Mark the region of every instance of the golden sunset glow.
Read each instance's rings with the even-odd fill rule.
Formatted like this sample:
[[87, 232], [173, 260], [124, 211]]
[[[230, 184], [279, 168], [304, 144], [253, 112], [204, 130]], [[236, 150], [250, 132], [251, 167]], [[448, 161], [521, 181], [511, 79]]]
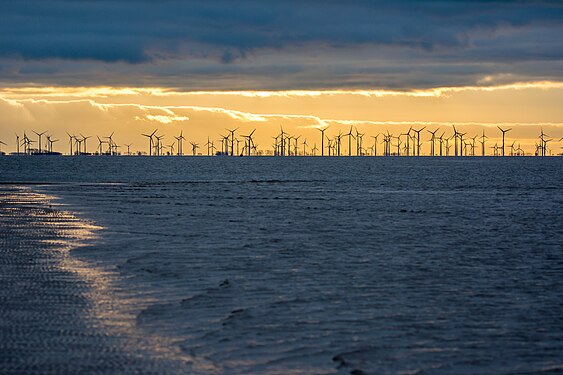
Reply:
[[[208, 137], [216, 142], [227, 129], [239, 128], [238, 133], [243, 135], [257, 129], [255, 140], [261, 150], [270, 150], [271, 137], [279, 132], [281, 126], [288, 133], [307, 139], [310, 147], [320, 142], [318, 128], [329, 127], [327, 134], [347, 133], [352, 126], [369, 137], [386, 132], [396, 135], [406, 131], [411, 127], [425, 127], [429, 130], [440, 128], [438, 134], [452, 135], [452, 124], [471, 137], [486, 133], [490, 147], [502, 137], [496, 126], [513, 128], [508, 137], [509, 144], [515, 141], [528, 153], [532, 153], [538, 136], [542, 130], [556, 140], [550, 145], [556, 153], [561, 146], [559, 140], [563, 135], [563, 82], [542, 81], [494, 86], [445, 87], [423, 90], [402, 91], [378, 90], [276, 91], [206, 91], [186, 92], [164, 88], [98, 87], [15, 87], [0, 89], [0, 106], [2, 113], [0, 139], [12, 139], [15, 133], [46, 131], [59, 141], [55, 149], [67, 153], [66, 133], [105, 137], [114, 131], [117, 144], [132, 144], [131, 152], [147, 152], [148, 146], [141, 133], [151, 132], [155, 129], [164, 136], [164, 145], [170, 145], [181, 130], [190, 142], [205, 144]], [[427, 153], [430, 145], [422, 145], [422, 154]], [[423, 134], [422, 139], [429, 140], [429, 134]]]

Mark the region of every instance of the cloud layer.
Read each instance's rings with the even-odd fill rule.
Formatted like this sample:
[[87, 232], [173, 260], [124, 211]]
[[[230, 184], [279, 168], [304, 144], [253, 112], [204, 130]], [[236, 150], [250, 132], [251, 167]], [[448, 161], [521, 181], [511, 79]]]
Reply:
[[151, 1], [135, 0], [113, 1], [30, 0], [24, 2], [0, 1], [0, 82], [69, 85], [144, 85], [177, 87], [188, 90], [213, 89], [252, 89], [367, 88], [371, 87], [410, 88], [498, 83], [531, 80], [560, 80], [563, 63], [563, 3], [555, 1], [349, 1], [345, 2], [308, 0], [304, 1]]

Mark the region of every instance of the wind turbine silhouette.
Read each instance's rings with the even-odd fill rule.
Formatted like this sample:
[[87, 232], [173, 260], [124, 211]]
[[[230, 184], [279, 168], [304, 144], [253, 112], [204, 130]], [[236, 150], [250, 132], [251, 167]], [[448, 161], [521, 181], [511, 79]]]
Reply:
[[52, 153], [53, 151], [53, 143], [60, 141], [58, 139], [54, 140], [50, 138], [52, 137], [48, 135], [47, 137], [46, 135], [48, 148], [47, 151], [48, 153]]
[[479, 141], [481, 143], [482, 147], [482, 156], [486, 156], [485, 151], [486, 147], [485, 146], [485, 139], [489, 138], [485, 135], [485, 131], [483, 130], [481, 138]]
[[127, 148], [127, 154], [130, 155], [131, 155], [130, 150], [131, 145], [132, 147], [132, 143], [130, 144], [124, 144]]
[[96, 136], [99, 142], [97, 150], [97, 154], [100, 155], [102, 155], [103, 151], [103, 147], [102, 146], [104, 142], [99, 136]]
[[323, 129], [318, 128], [317, 131], [318, 129], [321, 133], [321, 156], [324, 156], [324, 139], [325, 135], [324, 133], [328, 128], [328, 126]]
[[73, 144], [74, 136], [70, 134], [67, 131], [67, 134], [69, 138], [69, 143], [70, 151], [69, 155], [73, 155]]
[[407, 156], [411, 156], [410, 150], [410, 146], [411, 134], [410, 134], [412, 130], [412, 126], [410, 126], [408, 131], [405, 133], [402, 134], [406, 135], [406, 148]]
[[163, 146], [161, 141], [164, 137], [164, 135], [155, 135], [156, 141], [157, 139], [156, 146], [157, 156], [160, 156], [162, 153]]
[[341, 157], [341, 138], [346, 135], [342, 134], [339, 130], [339, 134], [336, 136], [336, 140], [337, 156]]
[[40, 155], [41, 153], [41, 139], [42, 135], [46, 133], [46, 131], [39, 133], [35, 131], [33, 131], [38, 137], [39, 141], [38, 146], [38, 151]]
[[82, 153], [82, 139], [81, 139], [77, 136], [74, 137], [75, 141], [75, 154], [77, 155], [81, 155]]
[[513, 129], [506, 129], [506, 130], [499, 127], [501, 126], [497, 126], [498, 128], [502, 133], [502, 156], [505, 156], [505, 134]]
[[192, 142], [189, 143], [192, 145], [193, 156], [195, 156], [197, 152], [197, 148], [200, 146], [196, 143]]
[[171, 156], [175, 155], [174, 154], [174, 141], [172, 144], [165, 146], [168, 147], [170, 149], [169, 154]]
[[547, 143], [545, 139], [546, 136], [548, 136], [547, 134], [543, 133], [543, 128], [541, 129], [540, 140], [540, 146], [539, 144], [540, 154], [542, 156], [546, 156], [546, 149]]
[[431, 156], [435, 156], [435, 135], [439, 128], [438, 128], [433, 132], [429, 130], [426, 131], [432, 135], [430, 140], [431, 144]]
[[112, 155], [114, 154], [114, 149], [116, 149], [115, 144], [112, 137], [113, 137], [114, 132], [113, 132], [107, 137], [103, 137], [109, 140], [107, 141], [109, 148], [109, 154]]
[[395, 137], [397, 138], [397, 156], [400, 156], [400, 148], [401, 144], [402, 144], [400, 135], [401, 135], [400, 133], [399, 136]]
[[82, 138], [83, 138], [84, 146], [84, 153], [87, 154], [87, 145], [86, 143], [87, 139], [91, 138], [93, 136], [85, 136], [81, 134]]
[[515, 142], [517, 141], [513, 141], [513, 142], [510, 146], [510, 156], [514, 156], [515, 150]]
[[357, 156], [363, 156], [363, 136], [366, 134], [364, 133], [359, 133], [359, 132], [356, 127], [356, 140]]
[[185, 137], [183, 135], [183, 129], [178, 137], [174, 137], [177, 139], [178, 143], [178, 155], [183, 155], [183, 142], [185, 139]]
[[3, 154], [1, 149], [1, 145], [6, 145], [4, 146], [8, 145], [4, 142], [0, 140], [0, 155], [2, 155]]
[[381, 136], [381, 133], [377, 134], [376, 136], [372, 136], [373, 139], [374, 137], [374, 144], [373, 146], [374, 150], [374, 154], [372, 155], [377, 156], [377, 148], [378, 138], [380, 134]]
[[20, 142], [19, 138], [20, 139], [18, 134], [16, 133], [15, 132], [16, 138], [17, 154], [18, 156], [20, 153]]
[[416, 136], [417, 144], [417, 155], [415, 156], [420, 156], [420, 132], [426, 128], [424, 127], [418, 130], [413, 129], [413, 132], [417, 133], [417, 138]]
[[246, 148], [247, 154], [247, 156], [251, 156], [251, 152], [253, 143], [252, 137], [256, 129], [255, 129], [248, 135], [242, 135], [242, 137], [246, 139], [245, 145], [243, 149], [243, 153], [244, 151], [245, 147]]
[[227, 131], [231, 133], [231, 137], [230, 135], [231, 141], [231, 156], [234, 156], [234, 146], [235, 138], [234, 134], [237, 129], [238, 131], [238, 127], [232, 130], [226, 129]]
[[344, 136], [348, 136], [348, 141], [349, 145], [348, 150], [348, 156], [351, 156], [352, 154], [351, 141], [352, 137], [357, 138], [353, 135], [352, 131], [353, 127], [351, 125], [349, 132], [350, 133], [344, 134]]
[[443, 132], [441, 136], [438, 139], [438, 140], [440, 144], [439, 155], [442, 156], [443, 156], [443, 151], [444, 141], [443, 137], [445, 134], [445, 132]]
[[155, 129], [150, 135], [148, 134], [142, 134], [142, 136], [149, 138], [149, 156], [153, 155], [152, 154], [153, 144], [153, 137], [156, 133], [158, 130], [159, 129]]
[[212, 143], [210, 140], [209, 136], [207, 139], [207, 143], [205, 145], [207, 148], [207, 156], [210, 156], [210, 151]]
[[236, 149], [237, 150], [236, 155], [241, 155], [240, 151], [239, 153], [240, 147], [240, 143], [243, 141], [237, 138], [235, 138], [236, 144], [237, 144]]
[[294, 152], [294, 156], [298, 156], [298, 139], [302, 136], [296, 136], [298, 137], [293, 137], [294, 141], [295, 139]]

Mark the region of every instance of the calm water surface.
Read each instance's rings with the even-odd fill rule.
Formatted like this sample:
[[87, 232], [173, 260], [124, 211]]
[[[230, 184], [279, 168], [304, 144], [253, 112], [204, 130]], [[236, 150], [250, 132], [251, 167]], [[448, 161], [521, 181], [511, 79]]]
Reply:
[[73, 256], [114, 273], [112, 286], [134, 314], [136, 327], [193, 359], [195, 373], [409, 374], [414, 373], [450, 374], [479, 373], [511, 374], [563, 372], [563, 158], [256, 158], [36, 157], [30, 158], [0, 157], [0, 182], [34, 183], [32, 189], [59, 197], [65, 208], [103, 228], [94, 242], [73, 252]]

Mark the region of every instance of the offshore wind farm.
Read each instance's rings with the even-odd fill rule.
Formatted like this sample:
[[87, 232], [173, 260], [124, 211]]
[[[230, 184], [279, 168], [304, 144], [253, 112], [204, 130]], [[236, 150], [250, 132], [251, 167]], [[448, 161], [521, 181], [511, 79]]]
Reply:
[[[515, 140], [509, 145], [505, 143], [505, 136], [511, 129], [498, 128], [502, 136], [500, 144], [496, 142], [491, 146], [486, 146], [488, 138], [483, 130], [482, 134], [471, 137], [458, 131], [453, 124], [448, 136], [444, 129], [438, 138], [436, 134], [442, 129], [436, 127], [434, 131], [426, 130], [431, 136], [422, 142], [420, 133], [427, 128], [413, 129], [412, 125], [406, 132], [393, 135], [388, 131], [367, 137], [368, 142], [364, 143], [365, 133], [360, 133], [357, 128], [350, 127], [348, 133], [344, 133], [340, 130], [335, 135], [324, 134], [330, 127], [318, 128], [321, 136], [310, 140], [311, 144], [307, 143], [307, 138], [284, 131], [282, 126], [277, 135], [271, 137], [273, 141], [269, 148], [259, 148], [253, 137], [256, 127], [247, 135], [234, 135], [238, 129], [225, 129], [226, 135], [220, 135], [214, 139], [208, 137], [204, 146], [206, 153], [197, 152], [199, 145], [192, 141], [188, 141], [192, 147], [191, 156], [366, 156], [467, 156], [563, 156], [563, 138], [551, 138], [541, 129], [533, 149], [526, 151], [521, 147], [521, 143]], [[45, 131], [41, 133], [33, 132], [39, 138], [35, 142], [24, 132], [20, 140], [20, 134], [15, 134], [16, 151], [9, 153], [17, 156], [52, 155], [83, 156], [87, 155], [108, 156], [143, 156], [189, 156], [183, 152], [183, 145], [186, 139], [181, 130], [178, 136], [172, 136], [172, 143], [166, 145], [165, 134], [157, 135], [159, 130], [155, 129], [151, 134], [140, 134], [148, 140], [146, 151], [131, 151], [132, 143], [119, 145], [113, 138], [114, 132], [105, 137], [96, 136], [98, 145], [94, 152], [88, 152], [87, 140], [93, 136], [73, 135], [67, 132], [68, 140], [68, 153], [54, 151], [53, 144], [60, 139], [55, 139]], [[383, 137], [380, 146], [381, 153], [377, 152], [378, 140], [379, 136]], [[342, 145], [343, 137], [347, 137], [347, 147]], [[422, 146], [426, 144], [428, 149], [421, 153]], [[41, 137], [46, 134], [45, 144], [41, 142]], [[120, 151], [124, 147], [128, 148], [126, 152]], [[553, 142], [552, 147], [548, 147], [548, 142]], [[9, 145], [1, 140], [2, 145]], [[39, 146], [33, 148], [33, 143]]]
[[121, 0], [0, 0], [0, 374], [194, 374], [199, 375], [554, 374], [563, 372], [563, 2], [545, 0], [499, 1], [422, 1]]

